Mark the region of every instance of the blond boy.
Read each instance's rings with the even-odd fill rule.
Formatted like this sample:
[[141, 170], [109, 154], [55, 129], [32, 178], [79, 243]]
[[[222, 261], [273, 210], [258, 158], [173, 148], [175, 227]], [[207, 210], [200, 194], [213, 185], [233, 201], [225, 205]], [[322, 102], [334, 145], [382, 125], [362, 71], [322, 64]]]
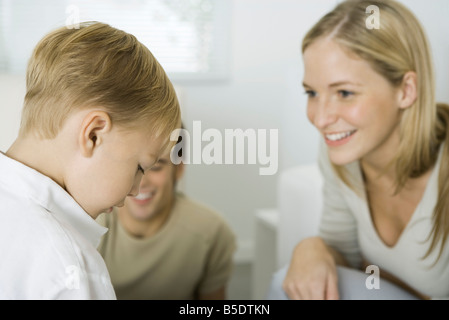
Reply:
[[82, 24], [79, 29], [61, 28], [45, 36], [37, 45], [29, 62], [27, 73], [27, 87], [19, 135], [7, 152], [0, 154], [0, 223], [0, 299], [116, 299], [106, 266], [96, 248], [107, 229], [94, 221], [100, 213], [112, 211], [113, 206], [122, 206], [127, 195], [138, 195], [141, 177], [157, 162], [159, 156], [168, 146], [170, 132], [180, 125], [179, 105], [173, 88], [164, 71], [147, 48], [131, 35], [102, 23], [91, 22]]

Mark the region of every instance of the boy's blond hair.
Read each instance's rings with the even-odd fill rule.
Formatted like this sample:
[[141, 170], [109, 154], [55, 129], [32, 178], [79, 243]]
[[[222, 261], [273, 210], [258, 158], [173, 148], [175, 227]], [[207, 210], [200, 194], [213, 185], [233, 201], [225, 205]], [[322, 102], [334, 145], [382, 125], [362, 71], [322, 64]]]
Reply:
[[67, 118], [72, 112], [87, 108], [96, 108], [106, 111], [110, 117], [113, 125], [118, 125], [125, 129], [130, 129], [145, 125], [149, 130], [149, 134], [167, 137], [167, 143], [171, 131], [180, 126], [180, 108], [175, 91], [164, 70], [149, 50], [132, 35], [103, 23], [95, 22], [83, 22], [78, 29], [65, 27], [60, 28], [48, 34], [37, 44], [29, 61], [26, 80], [27, 91], [25, 97], [20, 130], [19, 135], [24, 136], [30, 133], [37, 134], [40, 138], [51, 139], [57, 135]]

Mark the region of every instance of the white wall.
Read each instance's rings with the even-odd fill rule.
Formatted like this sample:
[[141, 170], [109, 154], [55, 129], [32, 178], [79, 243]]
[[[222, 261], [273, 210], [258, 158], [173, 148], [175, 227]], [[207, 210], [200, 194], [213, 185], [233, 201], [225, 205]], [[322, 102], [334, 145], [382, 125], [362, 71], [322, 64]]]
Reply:
[[6, 75], [0, 74], [0, 151], [6, 152], [9, 147], [16, 137], [18, 133], [23, 100], [25, 93], [25, 80], [23, 75]]
[[[201, 120], [204, 128], [216, 128], [222, 131], [227, 128], [279, 129], [279, 171], [286, 167], [311, 162], [315, 160], [317, 134], [305, 117], [305, 98], [303, 94], [301, 72], [300, 41], [308, 26], [326, 10], [336, 3], [335, 1], [257, 0], [234, 0], [232, 9], [231, 40], [231, 75], [229, 81], [203, 84], [180, 83], [184, 92], [185, 124], [190, 131], [193, 120]], [[185, 180], [186, 193], [209, 204], [221, 212], [228, 220], [239, 238], [242, 254], [250, 253], [254, 236], [253, 222], [256, 209], [276, 206], [276, 189], [278, 174], [270, 176], [261, 176], [258, 172], [259, 165], [191, 165], [187, 168]]]
[[[174, 82], [181, 89], [186, 128], [192, 130], [192, 121], [201, 120], [203, 129], [216, 128], [223, 132], [227, 129], [279, 129], [279, 170], [299, 164], [305, 164], [315, 161], [318, 135], [305, 118], [306, 100], [301, 86], [303, 69], [300, 51], [301, 40], [306, 31], [321, 16], [338, 1], [332, 0], [231, 0], [232, 4], [230, 77], [227, 81], [197, 82]], [[253, 227], [253, 216], [257, 208], [276, 207], [276, 187], [278, 175], [260, 176], [258, 172], [259, 165], [188, 165], [183, 183], [186, 193], [218, 210], [231, 225], [239, 239], [242, 256], [250, 255], [254, 236]], [[402, 0], [421, 20], [428, 33], [434, 52], [437, 80], [437, 99], [449, 102], [449, 91], [446, 87], [449, 83], [449, 18], [449, 2], [445, 0]], [[23, 95], [21, 84], [0, 79], [0, 150], [5, 151], [13, 140], [17, 131], [20, 117], [20, 107]]]

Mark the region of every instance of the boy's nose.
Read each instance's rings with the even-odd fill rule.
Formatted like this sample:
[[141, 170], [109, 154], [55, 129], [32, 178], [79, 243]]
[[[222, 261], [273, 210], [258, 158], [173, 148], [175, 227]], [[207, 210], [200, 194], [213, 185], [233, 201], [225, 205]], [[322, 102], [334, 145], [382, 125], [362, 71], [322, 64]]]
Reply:
[[132, 187], [129, 193], [128, 192], [128, 196], [136, 197], [139, 193], [141, 180], [142, 180], [142, 176], [139, 178], [137, 178]]

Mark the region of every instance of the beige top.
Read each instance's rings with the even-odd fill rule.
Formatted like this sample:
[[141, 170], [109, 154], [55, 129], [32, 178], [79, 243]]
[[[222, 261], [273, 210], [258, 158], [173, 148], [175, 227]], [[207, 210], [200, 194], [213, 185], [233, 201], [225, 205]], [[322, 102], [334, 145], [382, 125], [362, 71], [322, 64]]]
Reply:
[[102, 225], [109, 229], [99, 246], [99, 251], [104, 258], [118, 299], [147, 299], [160, 300], [183, 299], [193, 299], [199, 294], [206, 294], [214, 291], [226, 285], [231, 273], [233, 264], [233, 255], [236, 247], [234, 235], [229, 226], [219, 214], [179, 193], [174, 208], [167, 222], [157, 234], [148, 238], [135, 238], [128, 233], [119, 222], [117, 212], [100, 215], [96, 220]]
[[410, 220], [402, 232], [396, 244], [392, 247], [385, 245], [374, 227], [366, 197], [360, 165], [358, 161], [346, 166], [354, 184], [362, 192], [358, 195], [338, 179], [331, 166], [325, 146], [320, 149], [319, 163], [324, 179], [324, 196], [323, 213], [320, 228], [320, 234], [328, 244], [338, 249], [348, 260], [354, 266], [360, 266], [360, 261], [364, 258], [379, 267], [380, 271], [384, 270], [394, 275], [418, 291], [435, 299], [449, 299], [449, 244], [446, 245], [438, 262], [432, 265], [436, 260], [441, 244], [425, 259], [420, 259], [425, 255], [430, 243], [428, 239], [433, 223], [432, 215], [437, 201], [438, 191], [438, 180], [443, 147], [441, 145], [437, 161], [430, 176], [424, 193]]

